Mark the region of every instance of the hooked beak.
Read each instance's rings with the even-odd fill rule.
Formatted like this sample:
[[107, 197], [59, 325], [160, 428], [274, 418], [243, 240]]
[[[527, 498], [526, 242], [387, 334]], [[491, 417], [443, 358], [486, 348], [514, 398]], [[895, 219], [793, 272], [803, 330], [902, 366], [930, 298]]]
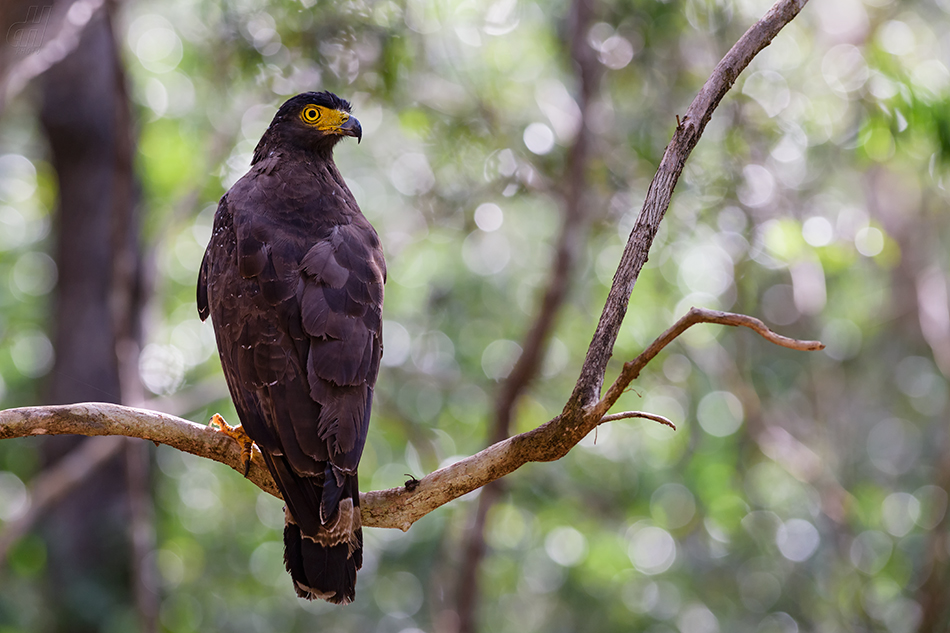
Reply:
[[361, 141], [362, 131], [359, 121], [355, 117], [351, 116], [339, 127], [340, 134], [357, 138], [358, 143]]

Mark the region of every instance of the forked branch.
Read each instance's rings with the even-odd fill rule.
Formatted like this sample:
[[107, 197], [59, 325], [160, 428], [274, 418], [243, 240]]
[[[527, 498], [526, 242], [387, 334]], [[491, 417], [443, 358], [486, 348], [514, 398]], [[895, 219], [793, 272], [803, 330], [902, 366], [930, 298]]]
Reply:
[[[640, 356], [624, 365], [622, 372], [603, 399], [585, 413], [577, 425], [569, 417], [559, 416], [535, 429], [499, 442], [476, 454], [431, 473], [412, 486], [365, 493], [361, 495], [362, 517], [364, 526], [407, 529], [418, 519], [444, 504], [506, 475], [529, 462], [551, 461], [562, 457], [588, 433], [601, 423], [632, 417], [642, 417], [672, 426], [672, 422], [661, 416], [640, 412], [605, 414], [646, 364], [678, 336], [694, 324], [707, 323], [749, 327], [771, 342], [797, 350], [820, 350], [824, 345], [815, 341], [797, 341], [774, 333], [757, 319], [743, 315], [693, 308], [672, 327], [655, 340]], [[241, 448], [227, 436], [211, 428], [159, 412], [103, 403], [84, 403], [71, 405], [18, 408], [0, 412], [0, 439], [50, 434], [121, 435], [145, 439], [226, 464], [242, 472]], [[271, 495], [280, 496], [260, 456], [255, 451], [247, 478]]]

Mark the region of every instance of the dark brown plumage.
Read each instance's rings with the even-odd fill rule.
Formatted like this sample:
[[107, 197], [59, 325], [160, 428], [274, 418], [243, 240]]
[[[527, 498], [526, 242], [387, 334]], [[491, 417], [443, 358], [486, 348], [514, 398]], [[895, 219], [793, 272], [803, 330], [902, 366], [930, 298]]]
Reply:
[[213, 232], [199, 272], [197, 299], [201, 319], [211, 316], [226, 380], [245, 431], [259, 447], [285, 501], [285, 562], [300, 597], [346, 604], [354, 599], [356, 575], [363, 559], [357, 468], [366, 439], [375, 384], [381, 356], [381, 313], [386, 268], [378, 236], [363, 214], [332, 160], [332, 147], [345, 136], [361, 137], [359, 122], [349, 115], [350, 104], [331, 93], [301, 93], [282, 105], [255, 151], [250, 171], [221, 198], [215, 218]]

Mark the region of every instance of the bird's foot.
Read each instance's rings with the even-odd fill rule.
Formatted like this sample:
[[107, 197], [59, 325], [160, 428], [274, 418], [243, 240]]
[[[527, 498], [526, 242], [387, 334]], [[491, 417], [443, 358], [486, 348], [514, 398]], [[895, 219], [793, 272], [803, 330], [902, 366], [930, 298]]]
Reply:
[[241, 447], [241, 457], [244, 477], [248, 476], [251, 460], [253, 441], [244, 430], [241, 425], [233, 426], [229, 425], [220, 414], [216, 413], [210, 418], [209, 426], [216, 427], [223, 433], [238, 443]]

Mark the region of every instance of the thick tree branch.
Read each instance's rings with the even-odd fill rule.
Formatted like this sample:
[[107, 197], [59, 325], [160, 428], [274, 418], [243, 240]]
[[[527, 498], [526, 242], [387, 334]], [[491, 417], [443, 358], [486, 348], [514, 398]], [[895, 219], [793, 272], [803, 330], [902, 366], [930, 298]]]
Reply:
[[[210, 427], [197, 424], [168, 414], [107, 403], [81, 403], [79, 404], [22, 408], [0, 411], [0, 439], [31, 436], [73, 434], [91, 436], [122, 435], [144, 439], [170, 446], [179, 450], [226, 464], [243, 473], [239, 446], [227, 436]], [[280, 496], [260, 454], [255, 451], [247, 478], [263, 490], [275, 496]]]
[[[609, 416], [605, 414], [649, 361], [678, 336], [697, 322], [749, 327], [771, 342], [796, 350], [819, 350], [824, 346], [814, 341], [800, 341], [775, 334], [757, 319], [737, 314], [693, 308], [671, 328], [654, 341], [640, 356], [624, 365], [622, 372], [603, 399], [587, 410], [577, 423], [561, 415], [533, 430], [498, 442], [478, 453], [427, 475], [410, 488], [402, 487], [361, 494], [362, 519], [365, 526], [409, 529], [414, 522], [442, 505], [508, 474], [529, 462], [553, 461], [562, 457], [600, 423], [626, 417], [646, 417], [665, 424], [671, 422], [653, 414], [630, 412]], [[90, 435], [126, 435], [165, 444], [177, 449], [226, 464], [242, 473], [240, 447], [227, 436], [211, 428], [158, 412], [103, 403], [84, 403], [72, 405], [21, 408], [0, 411], [0, 439], [41, 435], [73, 434]], [[254, 451], [248, 478], [266, 492], [280, 497], [260, 454]]]

